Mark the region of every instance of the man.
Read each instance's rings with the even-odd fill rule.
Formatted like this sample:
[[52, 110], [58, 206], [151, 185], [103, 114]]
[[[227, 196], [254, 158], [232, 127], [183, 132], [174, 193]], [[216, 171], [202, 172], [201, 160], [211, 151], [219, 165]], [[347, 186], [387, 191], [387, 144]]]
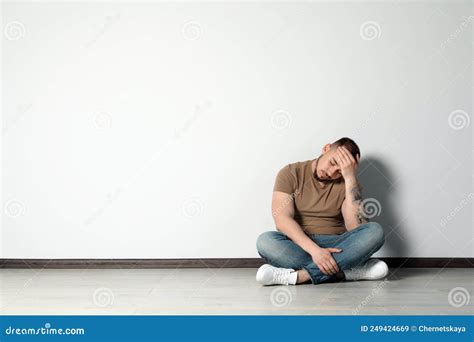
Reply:
[[384, 232], [380, 224], [369, 221], [362, 203], [361, 190], [356, 174], [360, 159], [360, 149], [352, 139], [344, 137], [331, 144], [324, 145], [320, 156], [316, 159], [288, 164], [279, 171], [273, 188], [272, 211], [277, 231], [266, 231], [258, 237], [256, 245], [258, 253], [267, 262], [257, 270], [256, 280], [263, 285], [293, 285], [310, 282], [314, 284], [348, 280], [372, 280], [384, 278], [388, 272], [388, 267], [383, 261], [376, 259], [369, 259], [371, 255], [381, 248], [384, 242]]

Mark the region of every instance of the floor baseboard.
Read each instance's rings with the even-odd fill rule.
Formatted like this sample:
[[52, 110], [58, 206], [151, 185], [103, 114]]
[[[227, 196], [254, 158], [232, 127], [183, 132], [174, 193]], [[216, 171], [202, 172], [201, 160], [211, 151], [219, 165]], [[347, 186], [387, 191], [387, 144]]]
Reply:
[[[195, 258], [191, 259], [0, 259], [0, 268], [61, 269], [106, 269], [149, 268], [256, 268], [260, 266], [265, 262], [260, 258]], [[381, 257], [378, 258], [386, 262], [390, 268], [408, 267], [423, 268], [472, 268], [474, 264], [474, 258], [414, 258], [392, 257]]]

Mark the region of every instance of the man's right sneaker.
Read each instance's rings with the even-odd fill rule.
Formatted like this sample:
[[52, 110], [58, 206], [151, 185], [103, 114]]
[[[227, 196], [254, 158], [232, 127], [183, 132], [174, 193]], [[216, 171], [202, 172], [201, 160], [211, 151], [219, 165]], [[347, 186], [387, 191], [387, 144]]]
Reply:
[[283, 285], [295, 285], [297, 280], [297, 272], [293, 269], [281, 268], [273, 266], [269, 264], [263, 264], [258, 270], [256, 276], [256, 280], [263, 285], [274, 285], [278, 284]]
[[343, 271], [345, 275], [346, 280], [375, 280], [384, 278], [388, 273], [388, 267], [386, 263], [378, 259], [369, 259], [364, 265], [355, 267], [351, 269]]

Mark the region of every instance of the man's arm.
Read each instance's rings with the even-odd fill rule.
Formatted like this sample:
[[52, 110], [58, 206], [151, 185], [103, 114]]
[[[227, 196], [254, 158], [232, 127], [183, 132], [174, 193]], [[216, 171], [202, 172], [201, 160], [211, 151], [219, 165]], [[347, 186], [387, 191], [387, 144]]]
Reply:
[[346, 195], [342, 205], [342, 214], [344, 218], [345, 225], [347, 230], [350, 231], [356, 228], [361, 224], [369, 222], [368, 218], [364, 211], [362, 203], [362, 199], [361, 188], [355, 175], [353, 177], [349, 177], [345, 178], [345, 191]]
[[272, 212], [277, 229], [286, 235], [295, 243], [309, 254], [310, 254], [314, 262], [317, 266], [324, 274], [331, 275], [339, 272], [339, 268], [331, 253], [335, 252], [337, 253], [342, 252], [342, 249], [336, 248], [321, 248], [304, 232], [300, 226], [294, 219], [294, 199], [295, 193], [290, 195], [287, 193], [274, 190], [272, 200]]
[[341, 210], [344, 218], [346, 229], [350, 231], [356, 228], [361, 224], [366, 223], [369, 221], [366, 215], [363, 207], [361, 189], [356, 176], [356, 171], [360, 161], [360, 157], [358, 154], [356, 161], [354, 158], [344, 146], [337, 147], [335, 158], [340, 169], [345, 182], [345, 199], [343, 202]]
[[289, 237], [294, 242], [310, 254], [320, 247], [306, 235], [298, 223], [294, 219], [294, 198], [295, 194], [289, 194], [279, 191], [274, 191], [272, 198], [272, 215], [277, 229]]

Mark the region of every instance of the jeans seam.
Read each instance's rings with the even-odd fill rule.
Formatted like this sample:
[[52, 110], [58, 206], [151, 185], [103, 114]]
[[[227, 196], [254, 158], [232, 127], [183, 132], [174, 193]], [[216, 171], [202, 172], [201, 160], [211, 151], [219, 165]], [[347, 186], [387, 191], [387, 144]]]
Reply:
[[317, 284], [313, 278], [312, 274], [308, 268], [306, 267], [308, 266], [302, 266], [302, 268], [306, 270], [310, 277], [311, 281], [313, 285], [316, 284]]

